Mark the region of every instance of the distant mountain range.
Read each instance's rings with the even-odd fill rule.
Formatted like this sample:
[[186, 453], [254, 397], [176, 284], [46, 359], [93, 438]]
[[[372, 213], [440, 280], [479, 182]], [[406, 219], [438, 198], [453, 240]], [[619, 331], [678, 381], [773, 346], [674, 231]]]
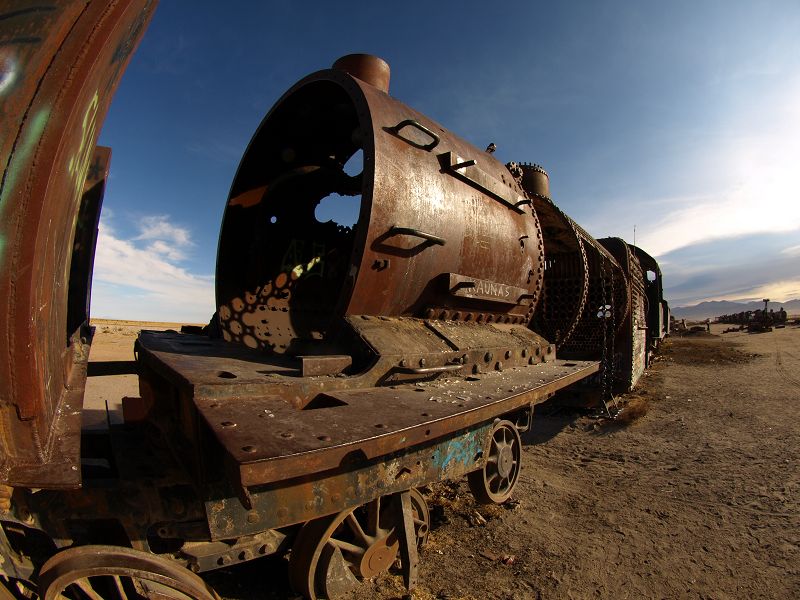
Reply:
[[[692, 306], [674, 307], [670, 307], [673, 316], [678, 319], [702, 320], [707, 318], [711, 319], [724, 314], [731, 314], [751, 310], [763, 309], [763, 302], [754, 301], [745, 303], [730, 301], [706, 301]], [[785, 302], [769, 302], [769, 308], [777, 310], [781, 307], [790, 314], [800, 313], [800, 299], [795, 299]]]

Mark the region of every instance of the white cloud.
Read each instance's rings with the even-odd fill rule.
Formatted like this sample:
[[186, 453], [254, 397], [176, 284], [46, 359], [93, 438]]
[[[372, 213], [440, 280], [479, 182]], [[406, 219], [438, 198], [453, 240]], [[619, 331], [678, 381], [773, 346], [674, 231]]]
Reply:
[[134, 240], [157, 240], [183, 247], [192, 245], [188, 229], [174, 225], [169, 222], [169, 217], [165, 215], [144, 216], [138, 225], [140, 233]]
[[784, 254], [791, 256], [800, 256], [800, 245], [796, 245], [794, 246], [788, 247], [780, 251], [783, 255]]
[[169, 245], [168, 243], [161, 240], [157, 240], [148, 246], [148, 250], [156, 254], [162, 255], [167, 259], [171, 261], [180, 261], [186, 259], [186, 254], [180, 249]]
[[745, 290], [740, 290], [734, 293], [730, 293], [706, 297], [696, 301], [698, 302], [726, 300], [746, 302], [747, 301], [758, 301], [765, 298], [769, 298], [773, 302], [778, 302], [778, 303], [800, 298], [800, 279], [788, 280], [778, 281], [763, 285], [756, 286]]
[[605, 235], [617, 235], [637, 229], [637, 244], [655, 256], [705, 241], [762, 233], [800, 231], [800, 117], [800, 79], [787, 82], [780, 91], [765, 95], [747, 112], [730, 115], [724, 126], [682, 149], [685, 159], [675, 173], [676, 188], [699, 190], [693, 194], [649, 196], [649, 190], [643, 189], [623, 200], [608, 202], [606, 212], [596, 216], [589, 229]]
[[207, 322], [214, 310], [213, 276], [197, 274], [178, 264], [186, 258], [186, 251], [193, 246], [189, 230], [170, 223], [168, 215], [144, 217], [139, 224], [139, 235], [126, 240], [119, 236], [110, 223], [110, 215], [104, 213], [100, 226], [94, 268], [92, 303], [92, 314], [97, 317], [126, 319], [200, 323]]

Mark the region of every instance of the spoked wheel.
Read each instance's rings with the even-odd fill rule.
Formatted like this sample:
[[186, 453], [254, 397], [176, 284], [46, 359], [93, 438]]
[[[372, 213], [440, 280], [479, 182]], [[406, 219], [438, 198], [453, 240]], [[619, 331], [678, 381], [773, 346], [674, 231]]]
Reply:
[[504, 419], [495, 423], [491, 433], [491, 439], [488, 454], [484, 468], [467, 474], [470, 490], [478, 502], [484, 504], [500, 504], [508, 500], [518, 480], [521, 464], [521, 439], [516, 426], [511, 422]]
[[39, 578], [40, 598], [44, 600], [162, 600], [219, 600], [215, 593], [198, 576], [181, 566], [154, 555], [124, 547], [93, 545], [71, 548], [58, 553], [44, 564]]
[[[402, 524], [397, 522], [390, 496], [385, 496], [360, 507], [317, 519], [306, 523], [300, 531], [293, 546], [289, 562], [289, 577], [294, 590], [312, 600], [323, 598], [335, 598], [355, 588], [362, 580], [376, 575], [389, 569], [396, 560], [400, 546], [399, 535]], [[430, 523], [428, 506], [423, 496], [413, 488], [410, 494], [417, 545], [423, 545], [427, 539]]]

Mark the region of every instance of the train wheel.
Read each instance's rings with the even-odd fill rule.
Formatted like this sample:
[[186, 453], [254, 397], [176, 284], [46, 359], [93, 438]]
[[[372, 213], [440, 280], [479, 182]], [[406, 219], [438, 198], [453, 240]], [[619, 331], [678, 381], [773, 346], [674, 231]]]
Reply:
[[42, 566], [39, 582], [41, 600], [86, 600], [205, 600], [219, 600], [218, 596], [196, 575], [185, 568], [155, 555], [123, 547], [94, 545], [69, 548], [55, 555]]
[[484, 504], [500, 504], [509, 499], [518, 480], [521, 466], [521, 439], [516, 427], [511, 421], [502, 420], [495, 423], [491, 433], [491, 439], [488, 454], [484, 468], [468, 474], [468, 481], [471, 492], [478, 502]]
[[[312, 600], [319, 598], [335, 598], [355, 588], [361, 580], [375, 576], [389, 569], [396, 560], [400, 546], [399, 535], [400, 527], [391, 508], [390, 496], [384, 496], [360, 507], [310, 521], [303, 526], [294, 543], [289, 562], [289, 577], [294, 590]], [[423, 496], [413, 488], [410, 495], [418, 547], [427, 540], [430, 523], [428, 506]]]

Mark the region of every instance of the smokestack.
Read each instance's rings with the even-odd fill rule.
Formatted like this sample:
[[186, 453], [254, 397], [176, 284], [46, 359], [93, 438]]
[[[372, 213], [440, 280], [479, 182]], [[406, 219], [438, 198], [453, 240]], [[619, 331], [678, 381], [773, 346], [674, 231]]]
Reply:
[[548, 198], [550, 198], [549, 183], [549, 177], [546, 171], [540, 166], [536, 164], [520, 163], [519, 166], [522, 170], [523, 174], [521, 185], [528, 194]]
[[351, 54], [342, 57], [335, 61], [332, 67], [333, 69], [345, 72], [356, 78], [377, 88], [386, 93], [389, 91], [390, 72], [390, 68], [387, 62], [376, 56], [368, 54]]

